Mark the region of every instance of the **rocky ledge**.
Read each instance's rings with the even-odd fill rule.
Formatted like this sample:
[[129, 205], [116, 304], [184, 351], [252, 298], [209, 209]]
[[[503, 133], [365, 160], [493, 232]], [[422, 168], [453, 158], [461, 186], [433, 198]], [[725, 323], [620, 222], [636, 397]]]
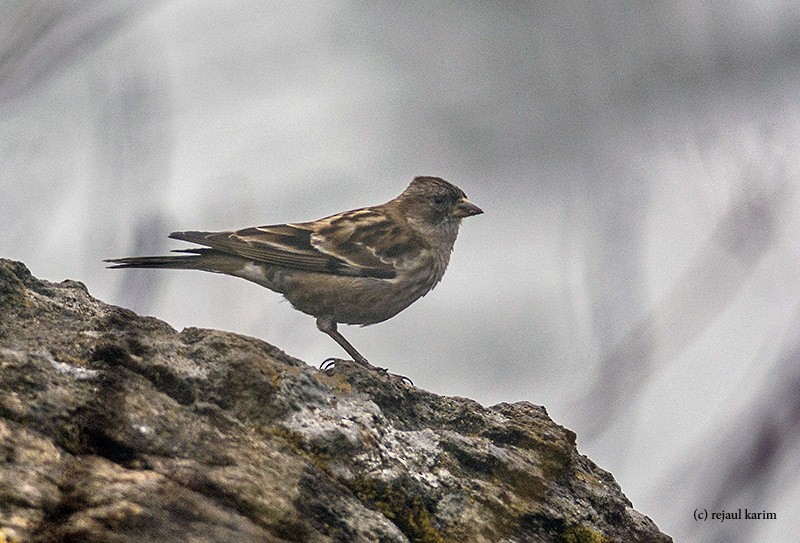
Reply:
[[0, 259], [0, 541], [39, 542], [435, 542], [668, 542], [650, 519], [635, 511], [611, 475], [577, 452], [574, 433], [552, 422], [544, 408], [525, 402], [484, 407], [469, 399], [439, 396], [342, 360], [330, 371], [322, 372], [262, 341], [231, 333], [193, 328], [177, 332], [164, 322], [94, 300], [79, 281], [52, 283], [34, 278], [23, 264]]

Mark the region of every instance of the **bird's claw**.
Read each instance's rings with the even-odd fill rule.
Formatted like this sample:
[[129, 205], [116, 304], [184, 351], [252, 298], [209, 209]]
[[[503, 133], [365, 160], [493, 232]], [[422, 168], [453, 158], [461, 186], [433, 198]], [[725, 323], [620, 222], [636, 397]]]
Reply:
[[332, 357], [330, 357], [326, 359], [320, 364], [320, 370], [325, 371], [331, 369], [335, 366], [336, 362], [336, 358]]
[[399, 378], [404, 383], [408, 384], [410, 386], [415, 386], [412, 380], [408, 377], [403, 375], [395, 374], [389, 374]]

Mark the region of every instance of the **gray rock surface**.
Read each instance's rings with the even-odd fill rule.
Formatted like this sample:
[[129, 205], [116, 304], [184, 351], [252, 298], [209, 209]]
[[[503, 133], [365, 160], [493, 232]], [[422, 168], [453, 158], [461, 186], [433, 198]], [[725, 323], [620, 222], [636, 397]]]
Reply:
[[0, 259], [0, 540], [27, 542], [478, 542], [668, 542], [651, 520], [634, 510], [610, 474], [576, 451], [574, 433], [554, 423], [543, 408], [525, 402], [484, 407], [469, 399], [438, 396], [343, 360], [331, 371], [322, 372], [259, 340], [225, 332], [192, 328], [178, 332], [163, 322], [97, 301], [76, 281], [53, 283], [35, 279], [23, 264]]

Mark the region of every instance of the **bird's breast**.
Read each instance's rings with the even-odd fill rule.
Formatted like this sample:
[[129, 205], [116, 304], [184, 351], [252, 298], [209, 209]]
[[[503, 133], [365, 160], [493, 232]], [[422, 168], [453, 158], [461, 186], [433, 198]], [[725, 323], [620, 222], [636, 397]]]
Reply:
[[385, 279], [299, 272], [288, 274], [283, 293], [296, 309], [316, 317], [331, 317], [338, 323], [367, 325], [384, 321], [394, 316], [431, 290], [439, 280], [438, 266], [433, 265], [426, 267], [417, 267], [403, 270], [392, 279]]

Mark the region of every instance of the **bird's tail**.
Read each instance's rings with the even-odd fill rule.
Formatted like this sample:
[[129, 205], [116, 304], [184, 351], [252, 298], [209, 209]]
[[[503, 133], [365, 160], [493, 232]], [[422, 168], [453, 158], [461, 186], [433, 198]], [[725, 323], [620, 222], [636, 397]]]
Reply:
[[115, 259], [107, 259], [103, 261], [110, 264], [107, 268], [149, 268], [172, 269], [206, 269], [206, 256], [212, 253], [213, 249], [187, 249], [183, 250], [176, 250], [172, 252], [190, 253], [178, 256], [162, 256], [130, 257]]

